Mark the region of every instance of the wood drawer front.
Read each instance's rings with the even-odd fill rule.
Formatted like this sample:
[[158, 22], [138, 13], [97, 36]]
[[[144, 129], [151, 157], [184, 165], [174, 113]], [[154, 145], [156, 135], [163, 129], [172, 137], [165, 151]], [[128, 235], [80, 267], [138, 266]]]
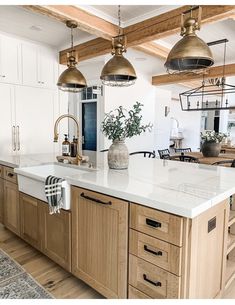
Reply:
[[130, 226], [134, 229], [165, 241], [169, 242], [178, 246], [182, 246], [183, 217], [181, 217], [170, 214], [149, 208], [144, 207], [136, 204], [131, 204], [130, 217]]
[[179, 276], [181, 275], [181, 264], [182, 248], [173, 245], [155, 238], [149, 236], [145, 234], [137, 232], [137, 231], [130, 229], [130, 250], [129, 248], [130, 253], [143, 259], [153, 264], [173, 273]]
[[135, 288], [130, 285], [129, 284], [128, 293], [128, 299], [151, 299], [151, 298], [142, 292]]
[[14, 168], [8, 167], [4, 167], [4, 172], [3, 176], [5, 180], [12, 182], [17, 184], [17, 175], [18, 174], [14, 173]]
[[4, 166], [0, 165], [0, 178], [3, 178], [3, 167]]
[[129, 279], [129, 284], [133, 286], [142, 292], [148, 295], [152, 298], [170, 298], [174, 299], [180, 297], [180, 280], [181, 278], [166, 271], [130, 254], [130, 258], [129, 262], [130, 266]]

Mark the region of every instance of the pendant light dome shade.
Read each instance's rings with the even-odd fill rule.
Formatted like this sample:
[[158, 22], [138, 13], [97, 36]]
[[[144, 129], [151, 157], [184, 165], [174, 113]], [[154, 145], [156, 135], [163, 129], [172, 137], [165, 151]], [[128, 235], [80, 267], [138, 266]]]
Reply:
[[122, 31], [121, 27], [120, 4], [118, 7], [118, 11], [119, 29], [118, 36], [112, 38], [112, 51], [111, 53], [113, 56], [105, 65], [102, 70], [100, 78], [103, 84], [108, 86], [117, 87], [125, 87], [130, 86], [134, 84], [137, 78], [135, 70], [131, 63], [123, 56], [123, 53], [126, 52], [126, 36], [121, 34]]
[[132, 65], [122, 54], [118, 55], [115, 54], [105, 65], [102, 70], [102, 72], [100, 78], [101, 79], [103, 84], [106, 85], [112, 86], [123, 87], [129, 86], [134, 84], [137, 77], [133, 66]]
[[71, 56], [70, 56], [68, 60], [68, 67], [60, 76], [58, 80], [57, 85], [58, 86], [60, 90], [67, 92], [80, 92], [83, 88], [87, 87], [86, 79], [85, 78], [81, 72], [76, 68], [76, 62], [75, 57]]
[[184, 26], [181, 33], [184, 37], [179, 41], [173, 47], [168, 55], [165, 65], [168, 71], [174, 71], [172, 72], [179, 71], [198, 71], [202, 69], [206, 69], [214, 64], [213, 56], [211, 51], [207, 44], [194, 33], [198, 29], [198, 24], [195, 18], [190, 17], [185, 20]]
[[72, 92], [74, 93], [79, 92], [87, 86], [86, 80], [82, 73], [76, 68], [77, 62], [75, 56], [75, 51], [73, 47], [73, 29], [78, 27], [77, 26], [77, 22], [73, 21], [70, 20], [66, 22], [67, 28], [68, 26], [71, 30], [71, 50], [68, 54], [67, 63], [68, 68], [60, 75], [57, 84], [58, 88], [63, 91], [68, 92]]

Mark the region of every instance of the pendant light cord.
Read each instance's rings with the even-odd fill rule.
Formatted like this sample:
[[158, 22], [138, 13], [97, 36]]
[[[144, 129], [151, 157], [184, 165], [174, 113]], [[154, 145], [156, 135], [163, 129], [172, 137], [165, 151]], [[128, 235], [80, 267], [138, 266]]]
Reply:
[[74, 49], [73, 36], [73, 27], [71, 27], [71, 49], [73, 50]]
[[122, 35], [121, 34], [121, 5], [118, 5], [118, 28], [119, 26], [118, 32], [118, 36]]

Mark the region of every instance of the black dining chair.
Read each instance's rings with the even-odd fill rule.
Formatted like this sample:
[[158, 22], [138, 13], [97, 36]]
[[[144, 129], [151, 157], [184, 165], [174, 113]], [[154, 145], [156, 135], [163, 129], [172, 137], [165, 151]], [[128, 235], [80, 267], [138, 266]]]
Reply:
[[135, 151], [137, 152], [133, 152], [128, 155], [132, 156], [130, 155], [135, 155], [139, 154], [144, 156], [145, 157], [150, 158], [154, 158], [156, 157], [155, 152], [156, 151], [150, 152], [152, 151]]
[[168, 159], [169, 161], [170, 157], [170, 153], [169, 149], [165, 149], [163, 150], [158, 150], [158, 152], [160, 159]]
[[100, 150], [100, 152], [108, 152], [109, 149], [102, 149], [104, 150]]
[[223, 165], [221, 166], [226, 165], [231, 165], [229, 166], [234, 168], [235, 166], [235, 159], [232, 160], [226, 160], [218, 161], [212, 164], [213, 165], [220, 166]]
[[183, 155], [177, 156], [176, 155], [173, 159], [172, 157], [172, 160], [184, 162], [197, 163], [200, 161], [196, 158], [195, 157], [182, 154]]
[[183, 153], [187, 152], [191, 152], [192, 151], [191, 148], [175, 148], [174, 151], [175, 149], [175, 153], [182, 153], [183, 151]]

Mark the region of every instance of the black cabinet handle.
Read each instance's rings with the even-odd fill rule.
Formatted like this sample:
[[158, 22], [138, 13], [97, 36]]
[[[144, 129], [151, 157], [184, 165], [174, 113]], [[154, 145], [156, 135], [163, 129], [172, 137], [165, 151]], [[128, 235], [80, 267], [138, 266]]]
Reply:
[[156, 228], [160, 228], [161, 227], [161, 223], [150, 219], [148, 218], [146, 218], [146, 224], [152, 227]]
[[144, 250], [148, 252], [157, 256], [162, 256], [162, 251], [157, 251], [157, 252], [150, 249], [148, 249], [147, 245], [144, 245]]
[[6, 174], [9, 176], [7, 177], [13, 177], [15, 175], [11, 173]]
[[82, 192], [80, 196], [83, 198], [93, 201], [97, 203], [99, 203], [105, 205], [112, 205], [112, 202], [111, 201], [105, 202], [99, 199], [94, 198], [84, 194], [84, 192]]
[[143, 274], [143, 279], [149, 283], [155, 286], [161, 287], [162, 286], [161, 282], [157, 281], [158, 282], [155, 282], [147, 278], [146, 274]]

